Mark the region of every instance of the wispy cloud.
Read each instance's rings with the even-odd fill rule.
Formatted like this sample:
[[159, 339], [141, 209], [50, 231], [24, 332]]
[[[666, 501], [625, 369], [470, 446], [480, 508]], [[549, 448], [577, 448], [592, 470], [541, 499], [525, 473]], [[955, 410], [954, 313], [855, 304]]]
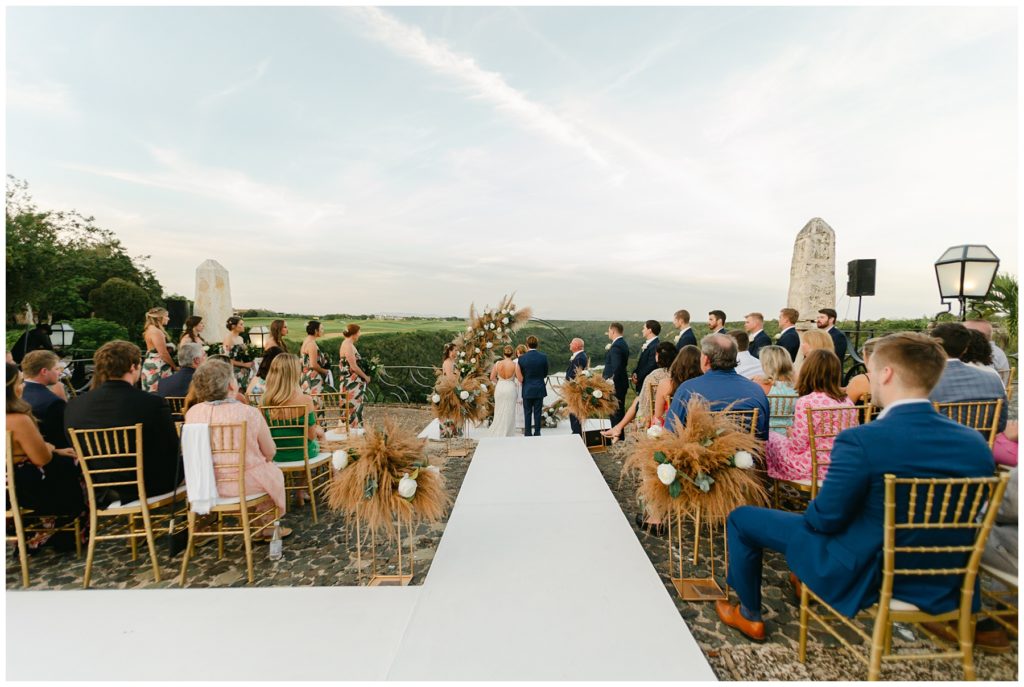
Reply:
[[473, 58], [459, 54], [440, 42], [429, 38], [417, 27], [408, 25], [374, 7], [350, 7], [342, 11], [359, 19], [366, 27], [371, 37], [397, 53], [422, 64], [467, 86], [479, 97], [489, 102], [501, 111], [513, 117], [522, 125], [540, 133], [561, 144], [576, 149], [604, 170], [610, 169], [611, 164], [606, 155], [595, 146], [588, 137], [572, 123], [544, 105], [533, 101], [523, 93], [509, 85], [501, 74], [481, 68]]
[[200, 107], [208, 107], [230, 96], [243, 91], [251, 87], [260, 81], [264, 77], [271, 62], [270, 57], [262, 60], [241, 80], [221, 90], [203, 97], [198, 103]]
[[45, 81], [33, 83], [25, 83], [15, 76], [9, 75], [6, 95], [8, 107], [25, 110], [36, 114], [59, 117], [73, 117], [77, 115], [77, 111], [72, 102], [69, 87], [63, 84], [51, 81]]

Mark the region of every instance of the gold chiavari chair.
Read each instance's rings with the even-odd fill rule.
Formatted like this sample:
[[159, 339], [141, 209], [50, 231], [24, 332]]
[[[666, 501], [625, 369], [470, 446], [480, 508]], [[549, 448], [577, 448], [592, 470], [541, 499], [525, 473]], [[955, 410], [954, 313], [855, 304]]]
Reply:
[[[781, 429], [788, 428], [792, 423], [795, 411], [795, 405], [798, 395], [772, 394], [768, 394], [767, 397], [769, 402], [770, 412], [770, 428], [777, 429]], [[781, 423], [776, 421], [781, 419]]]
[[348, 434], [349, 428], [349, 406], [346, 395], [342, 392], [324, 392], [318, 395], [321, 401], [315, 410], [318, 423], [327, 430], [340, 429]]
[[980, 567], [981, 573], [990, 580], [998, 582], [1002, 589], [987, 589], [982, 585], [982, 596], [991, 602], [994, 607], [981, 609], [980, 614], [992, 619], [1015, 636], [1019, 634], [1015, 621], [1018, 615], [1017, 601], [1019, 593], [1018, 576], [999, 569], [981, 562]]
[[[246, 559], [248, 584], [254, 583], [253, 536], [273, 527], [273, 522], [279, 518], [278, 509], [265, 492], [247, 493], [245, 482], [246, 441], [247, 422], [209, 425], [211, 451], [216, 484], [237, 483], [238, 497], [219, 497], [210, 509], [210, 514], [216, 516], [216, 529], [207, 531], [200, 530], [200, 519], [207, 516], [197, 514], [190, 505], [188, 513], [188, 544], [185, 549], [179, 581], [181, 586], [185, 585], [189, 561], [195, 554], [195, 543], [197, 538], [214, 537], [218, 538], [218, 559], [224, 558], [224, 536], [242, 536]], [[234, 526], [224, 526], [227, 518], [234, 519], [238, 523]], [[261, 520], [262, 524], [256, 525], [252, 523]]]
[[[83, 587], [89, 587], [96, 543], [100, 541], [127, 539], [132, 553], [132, 561], [137, 560], [137, 539], [145, 539], [151, 559], [155, 581], [160, 582], [160, 572], [155, 546], [154, 523], [173, 520], [174, 513], [158, 515], [150, 511], [174, 505], [185, 489], [183, 485], [171, 492], [150, 497], [146, 494], [143, 473], [142, 438], [142, 422], [132, 426], [83, 430], [70, 428], [69, 432], [86, 483], [89, 506], [90, 530]], [[139, 498], [128, 503], [115, 502], [104, 508], [99, 507], [96, 493], [98, 488], [136, 487]], [[99, 526], [101, 519], [107, 532], [101, 533]]]
[[178, 419], [184, 419], [184, 409], [185, 397], [175, 397], [170, 396], [165, 397], [170, 407], [172, 416]]
[[806, 408], [811, 466], [809, 478], [798, 480], [774, 480], [773, 489], [773, 506], [780, 509], [781, 501], [781, 485], [786, 485], [802, 496], [806, 495], [809, 500], [813, 500], [825, 479], [816, 479], [820, 466], [829, 462], [833, 443], [836, 436], [844, 430], [858, 425], [862, 417], [871, 417], [866, 406], [832, 406], [834, 407]]
[[1011, 402], [1013, 398], [1015, 385], [1014, 384], [1014, 380], [1016, 373], [1016, 367], [1012, 366], [1008, 372], [1005, 385], [1007, 397], [1007, 403]]
[[712, 411], [712, 415], [723, 415], [734, 422], [737, 426], [747, 431], [752, 435], [755, 435], [757, 430], [757, 423], [759, 415], [759, 409], [755, 408], [754, 409], [740, 410], [730, 409], [719, 411]]
[[275, 464], [280, 467], [285, 477], [286, 491], [302, 491], [308, 493], [311, 506], [313, 522], [318, 523], [316, 497], [318, 493], [325, 490], [329, 484], [331, 477], [330, 463], [331, 453], [325, 450], [311, 459], [309, 455], [308, 445], [309, 413], [305, 406], [266, 406], [261, 408], [277, 447], [279, 456], [283, 450], [297, 455], [301, 452], [302, 460], [275, 460]]
[[253, 393], [251, 394], [246, 394], [249, 404], [255, 407], [259, 407], [262, 401], [263, 393]]
[[991, 449], [994, 445], [998, 430], [998, 424], [1003, 402], [1002, 398], [993, 400], [940, 403], [934, 403], [935, 410], [959, 423], [978, 430], [986, 439]]
[[[879, 680], [882, 662], [930, 659], [960, 659], [966, 680], [974, 680], [973, 649], [974, 618], [971, 612], [976, 579], [982, 554], [1009, 477], [1004, 474], [995, 477], [942, 479], [920, 478], [898, 478], [892, 474], [885, 474], [882, 581], [878, 604], [857, 617], [873, 619], [872, 634], [868, 635], [859, 623], [838, 613], [805, 584], [801, 585], [799, 660], [805, 662], [809, 620], [813, 619], [867, 666], [869, 680]], [[896, 578], [919, 580], [929, 576], [953, 576], [962, 576], [960, 603], [955, 610], [936, 615], [928, 614], [912, 604], [895, 599], [893, 590]], [[891, 644], [893, 623], [943, 623], [956, 621], [959, 645], [955, 647], [921, 627], [944, 650], [940, 653], [893, 654]], [[867, 656], [857, 650], [832, 624], [842, 623], [871, 649]], [[897, 554], [904, 558], [909, 554], [917, 560], [933, 561], [932, 566], [921, 568], [897, 568]], [[973, 535], [973, 542], [949, 546], [950, 539], [937, 534], [956, 532]], [[961, 554], [963, 564], [949, 567], [949, 554]], [[897, 488], [906, 495], [897, 514]], [[986, 501], [991, 502], [981, 521], [977, 516]], [[917, 545], [907, 545], [907, 537], [917, 534]], [[831, 617], [825, 617], [811, 606], [812, 601]], [[935, 545], [920, 545], [928, 537]]]
[[7, 472], [6, 483], [9, 507], [5, 509], [5, 520], [12, 520], [15, 528], [15, 535], [6, 535], [7, 542], [16, 542], [18, 551], [22, 575], [22, 587], [29, 587], [29, 571], [27, 551], [27, 543], [22, 518], [22, 512], [19, 506], [15, 488], [14, 479], [13, 444], [12, 433], [9, 429], [6, 433], [7, 437], [6, 452], [6, 468]]

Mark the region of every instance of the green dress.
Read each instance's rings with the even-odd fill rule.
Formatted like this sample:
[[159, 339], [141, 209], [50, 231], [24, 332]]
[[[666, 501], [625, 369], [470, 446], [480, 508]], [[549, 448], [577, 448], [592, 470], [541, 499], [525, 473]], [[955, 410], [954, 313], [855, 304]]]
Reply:
[[[265, 416], [277, 449], [273, 462], [280, 463], [303, 461], [302, 443], [304, 437], [298, 437], [294, 424], [294, 419], [284, 420], [271, 420], [269, 412], [263, 411]], [[308, 444], [308, 456], [310, 460], [319, 455], [319, 446], [316, 440], [309, 439]], [[316, 414], [311, 411], [306, 418], [305, 427], [308, 428], [316, 423]]]

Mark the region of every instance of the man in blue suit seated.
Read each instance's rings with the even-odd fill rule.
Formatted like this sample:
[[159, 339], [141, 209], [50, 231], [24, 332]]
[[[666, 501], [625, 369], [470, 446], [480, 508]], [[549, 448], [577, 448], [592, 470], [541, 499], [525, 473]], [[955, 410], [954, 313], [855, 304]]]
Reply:
[[735, 340], [728, 335], [710, 334], [701, 339], [701, 368], [704, 374], [684, 382], [675, 392], [666, 418], [665, 427], [672, 431], [676, 417], [685, 427], [688, 402], [693, 394], [699, 395], [709, 402], [712, 410], [721, 410], [731, 404], [734, 410], [758, 409], [756, 432], [757, 438], [767, 440], [769, 428], [769, 402], [761, 386], [739, 375], [736, 371], [738, 351]]
[[[1006, 391], [999, 376], [985, 369], [967, 364], [958, 359], [966, 350], [970, 341], [970, 331], [961, 323], [944, 323], [935, 327], [931, 335], [938, 339], [947, 357], [946, 365], [941, 377], [929, 397], [932, 402], [941, 403], [979, 401], [994, 401], [1002, 398], [1003, 403], [997, 423], [997, 429], [1001, 432], [1005, 429], [1008, 413]], [[985, 423], [990, 424], [991, 418], [986, 418]]]
[[[935, 340], [923, 334], [903, 333], [886, 336], [878, 342], [868, 363], [872, 400], [885, 408], [876, 421], [843, 431], [835, 440], [828, 476], [818, 494], [803, 514], [746, 506], [735, 509], [727, 519], [729, 560], [728, 583], [738, 592], [739, 606], [718, 600], [716, 607], [720, 620], [758, 642], [766, 638], [761, 613], [762, 554], [766, 549], [784, 554], [792, 571], [791, 582], [806, 584], [830, 606], [849, 617], [877, 602], [881, 581], [884, 503], [884, 474], [891, 473], [902, 478], [950, 478], [991, 476], [994, 469], [993, 455], [979, 433], [937, 413], [927, 398], [945, 367], [945, 355]], [[900, 576], [894, 582], [894, 597], [933, 615], [954, 610], [959, 603], [961, 581], [957, 576], [927, 578]], [[917, 532], [901, 546], [969, 545], [973, 532], [937, 531]], [[918, 567], [909, 554], [900, 567]], [[937, 562], [931, 554], [924, 564]], [[950, 561], [949, 568], [965, 563]]]
[[824, 308], [818, 311], [818, 315], [816, 321], [817, 328], [825, 330], [829, 335], [833, 342], [835, 352], [841, 363], [843, 362], [847, 351], [847, 337], [842, 331], [835, 327], [837, 317], [837, 313], [834, 309], [828, 308]]
[[70, 448], [71, 444], [64, 431], [64, 413], [66, 405], [65, 399], [57, 395], [49, 388], [59, 382], [60, 369], [58, 356], [52, 350], [39, 349], [31, 351], [24, 356], [21, 365], [25, 380], [23, 399], [31, 405], [33, 414], [39, 424], [39, 429], [45, 441], [53, 444], [56, 449]]
[[179, 365], [179, 370], [167, 377], [160, 380], [156, 393], [162, 397], [185, 397], [190, 387], [191, 381], [197, 367], [206, 360], [206, 354], [202, 345], [195, 343], [182, 343], [179, 348], [177, 358]]
[[[589, 359], [584, 349], [584, 341], [579, 338], [573, 338], [569, 345], [570, 352], [572, 353], [565, 376], [565, 380], [570, 380], [575, 379], [578, 369], [587, 369], [589, 365]], [[573, 434], [582, 434], [582, 427], [579, 418], [570, 413], [569, 417], [571, 430]]]
[[630, 353], [628, 345], [623, 337], [623, 325], [617, 322], [612, 322], [607, 331], [607, 335], [611, 342], [606, 351], [602, 378], [612, 380], [616, 397], [619, 402], [617, 409], [609, 419], [613, 428], [624, 417], [626, 404], [625, 402], [628, 390], [627, 366]]
[[524, 436], [540, 436], [542, 421], [543, 402], [546, 395], [546, 380], [549, 373], [549, 362], [546, 354], [537, 350], [539, 343], [538, 338], [532, 335], [527, 337], [526, 342], [528, 349], [518, 360], [523, 377], [522, 387], [525, 427]]

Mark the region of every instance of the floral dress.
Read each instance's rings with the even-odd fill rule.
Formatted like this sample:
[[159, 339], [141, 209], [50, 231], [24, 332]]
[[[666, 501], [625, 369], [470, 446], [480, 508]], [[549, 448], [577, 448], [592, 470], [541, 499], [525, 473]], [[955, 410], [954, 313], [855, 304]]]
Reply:
[[[841, 426], [852, 426], [857, 424], [857, 411], [847, 399], [838, 402], [823, 392], [813, 392], [796, 400], [792, 427], [788, 436], [770, 432], [767, 444], [767, 472], [771, 478], [785, 480], [810, 480], [811, 464], [811, 455], [807, 413], [807, 408], [826, 408], [849, 409], [836, 412], [815, 414], [816, 434], [835, 432]], [[825, 479], [834, 439], [830, 437], [816, 439], [819, 481]]]
[[[154, 348], [147, 351], [142, 363], [141, 376], [141, 383], [142, 389], [153, 394], [157, 391], [160, 379], [170, 376], [173, 372], [172, 366], [165, 362], [160, 355]], [[167, 344], [169, 351], [171, 346]]]
[[[309, 354], [302, 354], [302, 373], [300, 379], [300, 385], [303, 393], [314, 397], [320, 395], [323, 391], [325, 383], [324, 377], [314, 369], [310, 362]], [[324, 369], [329, 369], [330, 361], [329, 357], [322, 351], [318, 351], [317, 360], [317, 365]]]
[[[363, 399], [366, 385], [360, 376], [351, 369], [346, 356], [341, 356], [339, 362], [339, 383], [346, 400], [346, 404], [349, 414], [349, 427], [358, 428], [362, 426], [363, 416]], [[353, 346], [353, 351], [357, 361], [361, 358], [357, 350]]]
[[[246, 362], [251, 362], [248, 357], [246, 346], [238, 336], [230, 350], [226, 350], [223, 344], [221, 344], [221, 352], [233, 361]], [[249, 368], [232, 365], [233, 370], [239, 389], [244, 391], [247, 387], [252, 370]]]

